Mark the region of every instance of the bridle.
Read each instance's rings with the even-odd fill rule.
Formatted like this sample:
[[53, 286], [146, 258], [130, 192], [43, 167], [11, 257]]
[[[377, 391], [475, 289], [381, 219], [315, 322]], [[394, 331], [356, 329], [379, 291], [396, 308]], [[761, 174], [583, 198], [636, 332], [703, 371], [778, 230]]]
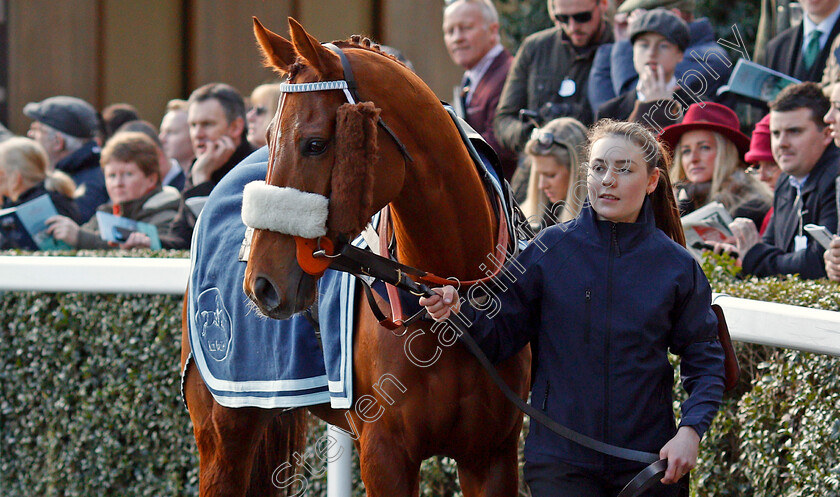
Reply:
[[[350, 273], [364, 283], [369, 302], [375, 303], [365, 278], [373, 278], [420, 296], [435, 295], [426, 284], [414, 280], [409, 275], [420, 279], [430, 274], [401, 264], [388, 258], [357, 248], [345, 240], [339, 240], [339, 247], [334, 247], [332, 242], [326, 235], [327, 209], [305, 230], [283, 226], [280, 230], [275, 224], [265, 223], [255, 212], [260, 209], [248, 209], [250, 213], [246, 215], [246, 207], [258, 194], [272, 203], [272, 209], [286, 209], [299, 210], [301, 201], [312, 201], [310, 196], [322, 197], [316, 201], [320, 209], [326, 197], [286, 187], [277, 187], [260, 181], [246, 185], [243, 197], [243, 222], [250, 228], [271, 230], [294, 236], [296, 241], [298, 262], [307, 274], [320, 275], [328, 268]], [[668, 460], [660, 460], [657, 454], [619, 447], [599, 441], [563, 426], [521, 399], [499, 375], [495, 368], [459, 320], [450, 318], [448, 322], [458, 331], [460, 340], [479, 361], [506, 397], [525, 413], [558, 435], [598, 452], [623, 459], [650, 464], [624, 487], [618, 497], [634, 497], [647, 489], [666, 472]], [[340, 48], [331, 43], [323, 44], [340, 57], [345, 79], [307, 83], [283, 83], [280, 88], [282, 93], [279, 116], [287, 93], [343, 90], [348, 103], [354, 104], [360, 101], [354, 76], [347, 57]], [[392, 138], [407, 162], [413, 161], [405, 146], [379, 116], [377, 124]], [[414, 317], [406, 321], [390, 321], [399, 326], [406, 326]], [[378, 319], [381, 315], [378, 306], [372, 305]], [[444, 279], [433, 280], [429, 283], [449, 283]], [[389, 292], [392, 301], [397, 295]], [[494, 278], [494, 274], [485, 279]]]

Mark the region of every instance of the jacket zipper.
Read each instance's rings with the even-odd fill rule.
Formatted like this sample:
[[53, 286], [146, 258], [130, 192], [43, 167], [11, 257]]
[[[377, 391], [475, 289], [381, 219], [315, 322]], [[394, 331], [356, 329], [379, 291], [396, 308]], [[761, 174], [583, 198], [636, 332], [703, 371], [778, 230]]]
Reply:
[[585, 318], [584, 343], [590, 343], [591, 318], [591, 289], [587, 288], [585, 291]]
[[550, 381], [547, 381], [546, 383], [543, 402], [542, 403], [542, 409], [544, 412], [547, 408], [547, 403], [550, 387]]
[[[609, 433], [610, 407], [609, 399], [610, 383], [610, 359], [612, 316], [611, 308], [612, 300], [612, 277], [614, 261], [615, 256], [621, 257], [617, 237], [617, 233], [616, 224], [612, 222], [611, 229], [611, 244], [608, 261], [607, 287], [607, 297], [606, 314], [607, 320], [604, 344], [604, 407], [603, 430], [603, 440], [609, 443], [610, 438]], [[602, 455], [602, 460], [605, 466], [608, 460], [606, 455]], [[615, 249], [615, 254], [613, 251], [613, 246]]]

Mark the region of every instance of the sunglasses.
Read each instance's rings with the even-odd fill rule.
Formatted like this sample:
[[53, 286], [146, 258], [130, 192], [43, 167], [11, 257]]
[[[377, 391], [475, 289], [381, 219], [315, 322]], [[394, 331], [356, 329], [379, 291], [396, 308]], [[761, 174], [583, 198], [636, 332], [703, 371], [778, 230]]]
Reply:
[[541, 128], [536, 128], [532, 131], [530, 139], [536, 141], [539, 149], [546, 151], [555, 145], [561, 146], [565, 146], [567, 145], [557, 139], [552, 132], [540, 129]]
[[261, 116], [267, 113], [268, 109], [266, 106], [254, 106], [250, 108], [249, 109], [249, 113], [252, 109], [253, 110], [257, 116]]
[[577, 24], [581, 24], [590, 22], [593, 18], [593, 14], [590, 10], [590, 12], [583, 12], [572, 14], [555, 14], [554, 19], [561, 24], [568, 25], [570, 20], [574, 20]]

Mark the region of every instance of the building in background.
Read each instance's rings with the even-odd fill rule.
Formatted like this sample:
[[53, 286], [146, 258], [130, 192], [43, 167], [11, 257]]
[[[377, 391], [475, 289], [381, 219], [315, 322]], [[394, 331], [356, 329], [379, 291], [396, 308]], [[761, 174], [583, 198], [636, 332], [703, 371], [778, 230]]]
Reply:
[[288, 37], [287, 17], [292, 16], [321, 41], [345, 39], [354, 34], [364, 34], [399, 49], [412, 61], [418, 73], [441, 98], [448, 99], [451, 86], [461, 78], [459, 68], [450, 62], [441, 35], [443, 2], [439, 0], [267, 0], [76, 0], [67, 3], [50, 0], [0, 1], [0, 121], [16, 133], [25, 133], [30, 121], [21, 113], [25, 103], [60, 94], [81, 97], [100, 109], [113, 102], [131, 102], [146, 120], [159, 123], [169, 99], [186, 97], [194, 88], [211, 81], [225, 81], [245, 93], [260, 83], [276, 79], [272, 71], [262, 67], [252, 32], [251, 16], [257, 16], [267, 28]]

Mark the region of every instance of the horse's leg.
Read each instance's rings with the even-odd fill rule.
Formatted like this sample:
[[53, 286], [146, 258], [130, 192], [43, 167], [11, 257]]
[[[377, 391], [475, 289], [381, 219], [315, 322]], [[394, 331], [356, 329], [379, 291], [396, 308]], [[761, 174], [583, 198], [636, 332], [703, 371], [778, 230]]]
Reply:
[[[279, 431], [277, 426], [282, 421], [292, 427], [294, 433], [295, 423], [301, 419], [297, 416], [291, 419], [278, 419], [276, 411], [251, 408], [237, 409], [226, 408], [216, 403], [192, 362], [185, 373], [184, 393], [193, 427], [200, 458], [200, 470], [199, 493], [200, 497], [211, 497], [257, 495], [282, 495], [271, 479], [273, 468], [268, 468], [268, 477], [262, 477], [265, 468], [254, 468], [255, 453], [260, 450], [259, 458], [262, 466], [275, 464], [267, 461], [262, 452], [276, 448], [276, 441], [260, 438], [265, 437], [277, 438]], [[181, 366], [182, 370], [190, 350], [185, 310], [183, 317]], [[256, 474], [267, 481], [252, 481], [252, 468]], [[289, 440], [282, 440], [291, 444], [297, 439], [292, 432]], [[281, 457], [287, 454], [274, 454]]]
[[[419, 493], [419, 481], [420, 461], [415, 461], [411, 459], [405, 447], [400, 446], [398, 436], [381, 431], [373, 433], [365, 433], [360, 440], [360, 457], [361, 475], [368, 497], [417, 497]], [[377, 431], [369, 428], [368, 432]]]
[[464, 497], [514, 497], [518, 495], [518, 444], [520, 430], [516, 429], [499, 446], [494, 452], [490, 453], [479, 459], [470, 458], [466, 460], [458, 460], [458, 472], [461, 487]]

